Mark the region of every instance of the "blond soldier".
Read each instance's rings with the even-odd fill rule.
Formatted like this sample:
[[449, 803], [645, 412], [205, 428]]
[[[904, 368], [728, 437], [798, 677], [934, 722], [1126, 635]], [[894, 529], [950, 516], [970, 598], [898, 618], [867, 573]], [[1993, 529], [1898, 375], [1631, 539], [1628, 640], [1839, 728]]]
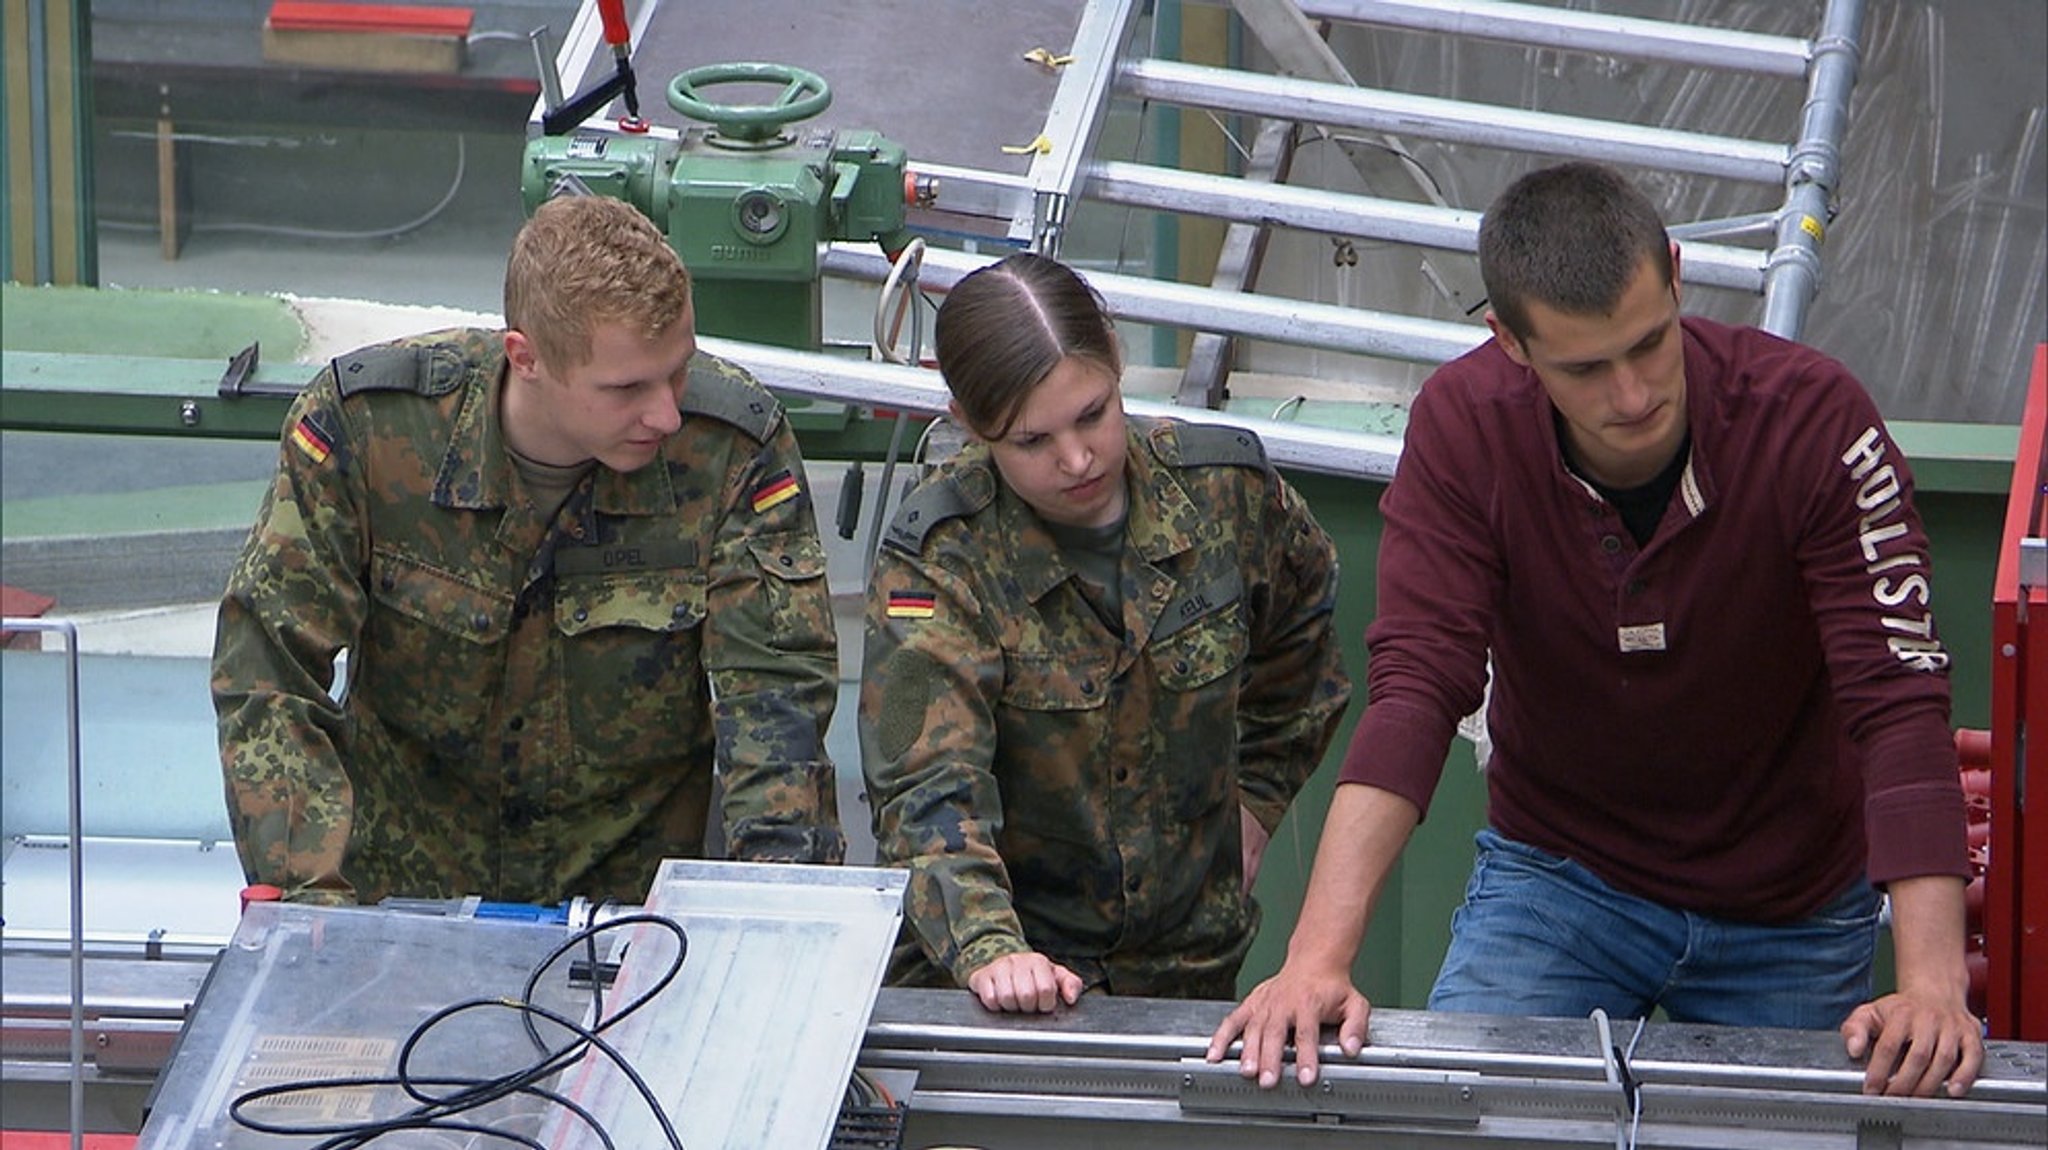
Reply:
[[[516, 239], [506, 275], [506, 329], [441, 331], [345, 355], [319, 374], [287, 418], [279, 468], [222, 603], [212, 676], [230, 811], [246, 873], [304, 902], [374, 901], [387, 895], [484, 897], [546, 903], [577, 895], [640, 901], [659, 859], [703, 852], [715, 764], [724, 781], [723, 825], [732, 855], [745, 859], [837, 862], [844, 854], [824, 736], [836, 694], [835, 648], [822, 554], [796, 444], [777, 402], [735, 366], [697, 353], [688, 275], [655, 226], [623, 202], [580, 197], [543, 204]], [[335, 699], [336, 657], [346, 652], [346, 691]]]

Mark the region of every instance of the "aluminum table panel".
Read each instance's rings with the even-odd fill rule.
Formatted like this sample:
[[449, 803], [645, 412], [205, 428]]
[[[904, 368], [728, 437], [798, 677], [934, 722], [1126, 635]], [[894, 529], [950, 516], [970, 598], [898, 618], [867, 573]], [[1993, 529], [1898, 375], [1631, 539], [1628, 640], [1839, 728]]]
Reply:
[[[674, 1068], [652, 1084], [689, 1150], [825, 1147], [830, 1136], [900, 920], [904, 870], [669, 861], [655, 877], [647, 908], [681, 922], [689, 930], [688, 957], [675, 984], [608, 1038], [641, 1070]], [[564, 1077], [574, 1093], [603, 1118], [621, 1147], [663, 1145], [651, 1114], [610, 1062], [594, 1055]], [[655, 929], [637, 928], [612, 996], [636, 996], [661, 973], [674, 949], [673, 938]], [[573, 1150], [599, 1145], [586, 1129], [576, 1126], [547, 1144]]]

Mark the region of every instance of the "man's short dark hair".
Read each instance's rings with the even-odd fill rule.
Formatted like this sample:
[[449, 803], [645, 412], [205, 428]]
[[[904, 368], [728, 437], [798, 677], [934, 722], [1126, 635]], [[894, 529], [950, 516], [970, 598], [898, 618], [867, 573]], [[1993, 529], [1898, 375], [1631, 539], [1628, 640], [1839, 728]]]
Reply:
[[1480, 265], [1491, 309], [1517, 340], [1527, 343], [1532, 333], [1527, 305], [1532, 301], [1571, 315], [1602, 315], [1612, 310], [1646, 257], [1667, 286], [1674, 276], [1668, 235], [1653, 204], [1617, 171], [1595, 163], [1573, 162], [1534, 171], [1516, 180], [1498, 197], [1482, 218], [1478, 242]]

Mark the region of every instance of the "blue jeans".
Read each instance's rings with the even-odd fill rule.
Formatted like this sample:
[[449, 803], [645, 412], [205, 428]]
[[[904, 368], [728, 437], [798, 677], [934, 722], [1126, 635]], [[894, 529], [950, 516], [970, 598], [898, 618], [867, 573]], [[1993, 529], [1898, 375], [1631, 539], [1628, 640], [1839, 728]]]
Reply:
[[1597, 1006], [1616, 1018], [1641, 1018], [1660, 1005], [1673, 1022], [1831, 1030], [1869, 997], [1880, 907], [1875, 889], [1861, 880], [1809, 918], [1780, 926], [1740, 923], [1670, 908], [1614, 890], [1581, 865], [1506, 839], [1488, 827], [1476, 836], [1478, 853], [1463, 903], [1452, 919], [1453, 937], [1428, 1003], [1430, 1010], [1584, 1018]]

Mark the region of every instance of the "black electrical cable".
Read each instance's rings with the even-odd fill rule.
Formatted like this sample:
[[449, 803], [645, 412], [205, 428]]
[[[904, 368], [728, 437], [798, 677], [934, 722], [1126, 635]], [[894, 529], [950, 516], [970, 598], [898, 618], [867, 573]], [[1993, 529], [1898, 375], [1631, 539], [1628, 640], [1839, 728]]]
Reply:
[[[239, 1107], [297, 1093], [328, 1090], [386, 1088], [396, 1084], [391, 1077], [362, 1076], [298, 1081], [253, 1089], [240, 1096], [231, 1104], [230, 1113], [238, 1123], [259, 1133], [303, 1137], [331, 1135], [327, 1140], [317, 1144], [313, 1150], [334, 1150], [341, 1147], [362, 1145], [378, 1137], [401, 1130], [465, 1130], [475, 1133], [474, 1125], [448, 1122], [449, 1112], [436, 1113], [423, 1109], [371, 1122], [286, 1125], [249, 1118], [236, 1112]], [[552, 1092], [530, 1087], [517, 1091], [563, 1105], [590, 1124], [604, 1146], [614, 1147], [609, 1135], [582, 1106]], [[514, 1132], [490, 1129], [484, 1132], [512, 1141], [526, 1137]], [[449, 1085], [461, 1085], [471, 1080], [440, 1080]]]
[[[431, 1130], [490, 1137], [539, 1150], [544, 1146], [527, 1135], [457, 1116], [515, 1094], [539, 1098], [566, 1109], [593, 1132], [607, 1150], [617, 1150], [613, 1139], [595, 1115], [574, 1100], [533, 1084], [573, 1064], [593, 1047], [622, 1071], [661, 1127], [669, 1148], [683, 1150], [681, 1140], [651, 1087], [624, 1056], [599, 1035], [652, 1001], [678, 977], [688, 952], [688, 936], [675, 920], [645, 912], [625, 915], [576, 931], [533, 966], [518, 998], [475, 998], [445, 1006], [414, 1026], [401, 1047], [395, 1075], [300, 1080], [253, 1089], [234, 1098], [227, 1111], [235, 1123], [260, 1133], [299, 1137], [327, 1136], [311, 1150], [350, 1150], [397, 1131]], [[517, 1011], [540, 1058], [520, 1069], [489, 1079], [418, 1077], [409, 1066], [417, 1047], [435, 1027], [460, 1014], [487, 1007]], [[645, 924], [669, 931], [677, 941], [677, 953], [653, 984], [610, 1017], [603, 1015], [602, 974], [596, 960], [596, 937], [604, 931]], [[316, 1091], [381, 1088], [396, 1086], [420, 1104], [393, 1117], [363, 1122], [284, 1124], [249, 1117], [244, 1108], [269, 1099]], [[580, 945], [585, 951], [594, 989], [593, 1025], [588, 1027], [532, 1001], [539, 985], [553, 965]], [[552, 1049], [533, 1025], [537, 1016], [574, 1035], [573, 1041]], [[430, 1093], [429, 1088], [453, 1088], [449, 1094]]]
[[[620, 1068], [660, 1121], [671, 1145], [680, 1150], [680, 1141], [651, 1089], [623, 1055], [599, 1037], [596, 1030], [584, 1028], [571, 1019], [536, 1004], [506, 999], [475, 999], [447, 1006], [416, 1028], [401, 1050], [396, 1083], [425, 1107], [451, 1113], [477, 1108], [516, 1092], [528, 1092], [531, 1083], [567, 1067], [579, 1058], [585, 1045], [595, 1047]], [[487, 1007], [505, 1008], [539, 1016], [577, 1035], [580, 1040], [525, 1070], [498, 1079], [455, 1083], [466, 1087], [454, 1094], [436, 1097], [416, 1087], [415, 1083], [441, 1083], [447, 1080], [413, 1078], [408, 1067], [415, 1046], [433, 1026], [457, 1014]]]

